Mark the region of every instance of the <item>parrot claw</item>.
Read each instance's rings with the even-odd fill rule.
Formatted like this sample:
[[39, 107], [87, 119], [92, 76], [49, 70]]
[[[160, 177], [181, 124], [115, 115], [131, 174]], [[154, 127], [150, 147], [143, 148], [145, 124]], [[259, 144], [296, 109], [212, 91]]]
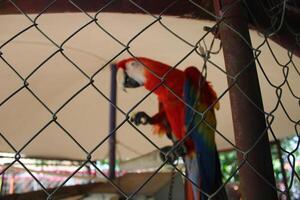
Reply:
[[[173, 150], [172, 151], [170, 150], [174, 147], [170, 146], [166, 146], [162, 148], [161, 149], [160, 155], [161, 159], [163, 162], [167, 160], [167, 163], [172, 165], [176, 162], [175, 161], [179, 159], [179, 157], [182, 157], [187, 154], [187, 150], [185, 146], [183, 145], [179, 145], [178, 147]], [[176, 144], [177, 143], [173, 144], [176, 145]]]
[[163, 162], [165, 162], [165, 161], [169, 164], [171, 165], [175, 163], [174, 162], [178, 159], [173, 152], [170, 152], [170, 151], [172, 148], [172, 146], [166, 146], [162, 148], [161, 147], [160, 157]]
[[145, 125], [149, 123], [150, 123], [151, 119], [150, 115], [149, 117], [145, 112], [139, 112], [137, 113], [130, 118], [130, 121], [134, 123], [137, 126], [141, 124]]

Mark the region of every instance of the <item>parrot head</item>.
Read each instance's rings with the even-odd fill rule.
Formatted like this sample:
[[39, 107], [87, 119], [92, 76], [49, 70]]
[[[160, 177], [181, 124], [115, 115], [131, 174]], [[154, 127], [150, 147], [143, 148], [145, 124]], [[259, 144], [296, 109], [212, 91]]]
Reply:
[[[144, 57], [138, 57], [134, 58], [128, 58], [120, 61], [116, 63], [117, 69], [122, 69], [124, 74], [123, 87], [126, 88], [134, 88], [142, 86], [149, 90], [155, 89], [154, 93], [159, 93], [163, 87], [156, 88], [157, 85], [160, 84], [162, 79], [165, 75], [171, 68], [169, 65], [160, 62], [155, 60]], [[170, 86], [176, 84], [177, 77], [183, 75], [180, 70], [174, 69], [168, 75], [168, 79], [164, 82]], [[173, 76], [173, 78], [169, 77]]]
[[129, 58], [121, 61], [117, 63], [117, 69], [123, 69], [124, 80], [123, 81], [123, 87], [126, 88], [136, 88], [144, 85], [145, 81], [144, 69], [144, 65], [140, 62], [137, 60], [133, 58]]

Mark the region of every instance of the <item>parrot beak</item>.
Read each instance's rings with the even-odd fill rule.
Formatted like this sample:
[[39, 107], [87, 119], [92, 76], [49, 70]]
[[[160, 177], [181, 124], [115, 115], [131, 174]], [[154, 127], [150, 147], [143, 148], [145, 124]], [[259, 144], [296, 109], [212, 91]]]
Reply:
[[126, 88], [136, 88], [142, 86], [142, 85], [132, 78], [128, 76], [128, 75], [124, 70], [124, 78], [123, 87]]

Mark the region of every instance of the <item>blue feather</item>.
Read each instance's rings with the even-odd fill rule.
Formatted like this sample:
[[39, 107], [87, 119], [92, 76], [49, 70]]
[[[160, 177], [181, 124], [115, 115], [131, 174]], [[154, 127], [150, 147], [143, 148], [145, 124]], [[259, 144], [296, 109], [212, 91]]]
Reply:
[[[220, 165], [218, 155], [215, 144], [214, 137], [214, 130], [210, 129], [205, 123], [201, 121], [203, 116], [198, 113], [199, 112], [202, 112], [208, 108], [200, 104], [201, 103], [200, 95], [206, 95], [204, 94], [199, 94], [200, 90], [199, 83], [195, 83], [195, 78], [198, 75], [194, 72], [199, 72], [197, 80], [199, 81], [201, 75], [199, 71], [195, 71], [196, 68], [193, 68], [193, 79], [189, 77], [189, 73], [186, 73], [184, 85], [183, 99], [188, 106], [186, 104], [185, 115], [185, 123], [187, 131], [187, 134], [190, 134], [190, 137], [194, 144], [196, 153], [195, 157], [186, 156], [185, 160], [188, 176], [194, 183], [198, 185], [201, 190], [202, 191], [207, 194], [210, 195], [216, 191], [222, 184], [222, 177], [220, 169]], [[216, 196], [218, 197], [213, 199], [219, 199], [226, 200], [227, 196], [224, 189]], [[194, 199], [197, 200], [199, 199], [199, 194], [198, 190], [194, 185], [193, 188]], [[207, 112], [215, 121], [214, 111], [213, 109]], [[201, 193], [200, 195], [200, 199], [204, 200], [208, 199], [205, 194]], [[214, 126], [215, 124], [211, 125]]]

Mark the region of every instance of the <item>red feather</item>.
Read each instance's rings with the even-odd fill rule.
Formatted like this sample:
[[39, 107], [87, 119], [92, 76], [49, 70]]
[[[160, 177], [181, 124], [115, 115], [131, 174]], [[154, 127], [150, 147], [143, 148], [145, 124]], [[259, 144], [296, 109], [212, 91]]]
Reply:
[[[171, 67], [170, 66], [160, 62], [145, 58], [138, 58], [139, 62], [143, 63], [145, 66], [145, 75], [146, 79], [145, 88], [151, 91], [154, 90], [153, 92], [158, 96], [159, 102], [161, 102], [163, 106], [168, 120], [172, 130], [177, 140], [181, 140], [185, 136], [186, 132], [185, 123], [185, 106], [181, 99], [183, 94], [184, 72], [177, 69], [173, 69], [170, 71]], [[189, 138], [185, 143], [185, 144], [190, 153], [194, 150], [194, 144]], [[162, 126], [158, 128], [163, 128]]]

